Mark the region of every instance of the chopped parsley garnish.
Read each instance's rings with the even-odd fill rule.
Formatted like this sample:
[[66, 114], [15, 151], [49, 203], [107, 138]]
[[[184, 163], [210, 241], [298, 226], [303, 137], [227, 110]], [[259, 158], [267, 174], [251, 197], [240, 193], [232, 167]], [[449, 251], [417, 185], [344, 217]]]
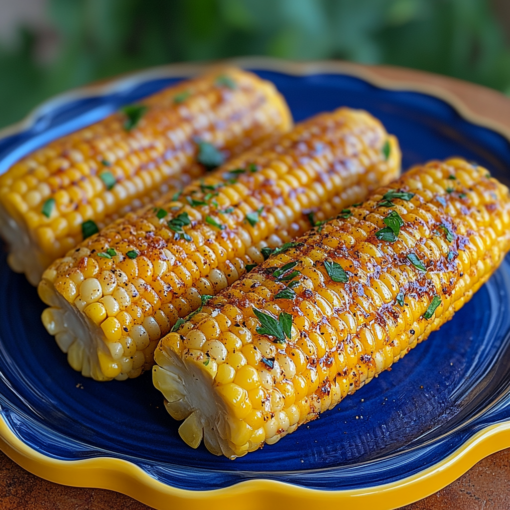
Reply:
[[457, 178], [453, 175], [449, 175], [448, 178], [450, 180], [456, 180]]
[[217, 192], [213, 193], [207, 193], [204, 197], [204, 199], [206, 202], [210, 200], [210, 199], [215, 197], [219, 195], [219, 193]]
[[326, 222], [327, 221], [320, 221], [316, 222], [314, 219], [314, 212], [311, 212], [307, 214], [307, 218], [308, 218], [313, 228], [318, 227], [318, 232], [321, 232], [323, 227]]
[[405, 303], [404, 298], [404, 291], [403, 293], [402, 291], [398, 293], [396, 297], [396, 301], [400, 306], [404, 306]]
[[202, 363], [206, 366], [208, 366], [210, 361], [210, 358], [209, 357]]
[[56, 202], [54, 198], [48, 198], [44, 203], [41, 212], [45, 217], [50, 218], [53, 211], [55, 207]]
[[192, 237], [189, 235], [183, 232], [181, 233], [175, 233], [174, 238], [174, 240], [178, 241], [179, 240], [185, 240], [189, 242], [192, 241]]
[[84, 240], [99, 232], [99, 229], [96, 223], [92, 220], [88, 220], [84, 222], [81, 224], [83, 238]]
[[449, 194], [454, 192], [454, 188], [448, 187], [446, 189], [447, 194], [448, 192]]
[[190, 97], [191, 93], [190, 91], [186, 90], [175, 95], [173, 100], [175, 104], [180, 104]]
[[127, 252], [126, 255], [129, 259], [135, 259], [137, 258], [139, 254], [135, 250], [131, 250]]
[[281, 281], [287, 281], [291, 280], [300, 274], [299, 271], [294, 271], [289, 274], [283, 276], [278, 279]]
[[111, 259], [112, 257], [117, 255], [116, 251], [114, 249], [110, 248], [109, 248], [105, 251], [107, 252], [98, 253], [97, 255], [102, 258]]
[[439, 203], [444, 207], [446, 207], [446, 202], [445, 198], [441, 196], [437, 196], [436, 198]]
[[244, 169], [239, 168], [237, 169], [230, 170], [224, 175], [238, 175], [243, 174], [247, 171]]
[[463, 193], [459, 193], [458, 197], [461, 199], [467, 198], [467, 195]]
[[411, 253], [407, 255], [408, 260], [418, 269], [426, 272], [427, 270], [425, 266], [422, 261], [418, 258], [416, 254], [412, 253]]
[[200, 140], [196, 141], [198, 148], [198, 153], [197, 158], [198, 162], [204, 165], [208, 169], [206, 170], [211, 170], [223, 164], [225, 160], [224, 154], [213, 145], [208, 142]]
[[111, 190], [115, 185], [116, 184], [116, 180], [114, 176], [111, 172], [107, 171], [105, 171], [99, 174], [100, 178], [103, 182], [107, 190]]
[[216, 80], [216, 85], [223, 87], [229, 88], [229, 89], [233, 90], [237, 88], [237, 85], [233, 78], [227, 75], [220, 75]]
[[147, 111], [148, 107], [144, 105], [128, 105], [122, 108], [121, 110], [126, 117], [124, 124], [124, 128], [126, 131], [130, 131], [136, 127], [139, 123], [141, 119]]
[[191, 224], [191, 221], [187, 212], [183, 212], [174, 218], [168, 221], [168, 227], [173, 231], [179, 234], [184, 234], [183, 227]]
[[389, 200], [383, 200], [378, 203], [378, 206], [385, 207], [393, 207], [394, 205], [394, 203]]
[[104, 159], [101, 160], [102, 165], [109, 167], [113, 164], [112, 163]]
[[485, 176], [487, 178], [491, 178], [491, 174], [490, 173], [486, 173]]
[[429, 306], [423, 316], [424, 319], [429, 320], [434, 314], [436, 310], [440, 305], [442, 301], [440, 297], [437, 295], [435, 295], [432, 300]]
[[222, 210], [217, 211], [221, 214], [229, 214], [233, 212], [235, 210], [234, 207], [229, 207], [223, 210]]
[[257, 264], [246, 264], [246, 271], [249, 272], [256, 267], [257, 267]]
[[179, 318], [173, 327], [172, 326], [171, 332], [174, 332], [178, 330], [185, 322], [190, 320], [196, 315], [201, 312], [206, 303], [214, 296], [210, 295], [205, 295], [205, 294], [201, 296], [201, 304], [198, 309], [191, 313], [185, 318]]
[[394, 190], [390, 190], [392, 191], [387, 192], [383, 197], [384, 200], [388, 200], [390, 201], [394, 199], [401, 199], [405, 201], [409, 201], [413, 198], [415, 194], [410, 192], [402, 192]]
[[333, 261], [326, 260], [324, 263], [325, 268], [330, 278], [335, 282], [344, 283], [348, 283], [348, 277], [341, 265]]
[[248, 165], [248, 171], [251, 173], [255, 173], [259, 170], [258, 169], [257, 165], [252, 163], [253, 164]]
[[389, 242], [395, 242], [400, 234], [400, 229], [404, 224], [404, 222], [400, 215], [395, 211], [391, 211], [387, 217], [383, 221], [388, 226], [376, 232], [376, 237], [377, 239]]
[[226, 180], [227, 183], [233, 185], [237, 183], [239, 181], [235, 178], [231, 178]]
[[207, 202], [193, 199], [192, 197], [187, 197], [187, 200], [189, 204], [193, 207], [202, 206], [208, 205]]
[[353, 207], [357, 207], [362, 205], [362, 202], [358, 203], [352, 204]]
[[201, 190], [205, 193], [207, 191], [216, 191], [216, 190], [221, 188], [225, 186], [224, 185], [223, 183], [219, 183], [215, 185], [212, 185], [206, 184], [203, 182], [201, 182], [200, 185]]
[[168, 214], [169, 213], [165, 210], [161, 208], [157, 208], [156, 211], [156, 215], [158, 219], [162, 219], [165, 218]]
[[449, 230], [447, 226], [443, 224], [441, 224], [438, 228], [444, 231], [445, 232], [447, 241], [451, 243], [454, 239], [454, 237], [453, 233]]
[[278, 279], [279, 278], [292, 269], [293, 269], [297, 266], [298, 262], [297, 261], [293, 261], [286, 264], [277, 269], [273, 272], [273, 276]]
[[389, 140], [386, 140], [382, 148], [382, 152], [385, 159], [386, 160], [388, 160], [391, 153], [391, 146]]
[[224, 225], [220, 223], [212, 217], [208, 215], [207, 215], [205, 219], [207, 223], [221, 230], [223, 230], [226, 228], [225, 225]]
[[288, 287], [277, 293], [274, 297], [274, 299], [289, 299], [293, 300], [296, 296], [296, 293], [292, 289]]
[[352, 211], [349, 209], [343, 209], [339, 215], [337, 216], [338, 218], [347, 219], [351, 217], [352, 215]]
[[177, 192], [172, 196], [171, 201], [177, 201], [182, 193], [182, 190], [181, 190]]
[[277, 254], [286, 252], [288, 249], [300, 246], [302, 243], [291, 242], [289, 243], [285, 243], [280, 247], [273, 249], [269, 247], [265, 247], [261, 249], [261, 253], [266, 261], [271, 255], [277, 255]]
[[277, 343], [286, 343], [286, 337], [290, 339], [292, 332], [292, 326], [293, 320], [291, 315], [285, 312], [281, 312], [277, 320], [271, 315], [265, 313], [255, 308], [253, 310], [257, 318], [262, 325], [256, 329], [258, 334], [272, 336], [276, 338]]
[[258, 223], [260, 216], [264, 209], [263, 205], [262, 207], [261, 207], [255, 211], [248, 213], [245, 217], [249, 224], [253, 227]]
[[181, 318], [180, 317], [171, 329], [171, 332], [175, 332], [185, 323], [185, 319]]

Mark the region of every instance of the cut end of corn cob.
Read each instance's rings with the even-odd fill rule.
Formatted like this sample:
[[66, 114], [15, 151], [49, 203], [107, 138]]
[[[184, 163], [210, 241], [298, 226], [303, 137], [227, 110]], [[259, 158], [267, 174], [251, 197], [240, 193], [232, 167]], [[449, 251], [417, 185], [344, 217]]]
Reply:
[[89, 235], [128, 213], [153, 203], [164, 194], [173, 194], [172, 188], [181, 188], [213, 167], [219, 166], [224, 159], [240, 154], [255, 144], [291, 129], [292, 121], [286, 102], [272, 84], [238, 68], [215, 69], [204, 76], [178, 84], [148, 98], [139, 104], [126, 107], [102, 121], [53, 142], [20, 161], [0, 177], [0, 233], [10, 246], [9, 263], [14, 271], [25, 273], [32, 284], [38, 284], [43, 270]]
[[[98, 368], [83, 373], [99, 379], [135, 377], [153, 364], [152, 354], [158, 340], [191, 313], [198, 315], [207, 297], [218, 293], [267, 256], [268, 250], [281, 248], [314, 225], [321, 229], [320, 222], [337, 214], [348, 214], [342, 209], [364, 197], [380, 183], [387, 183], [400, 173], [400, 152], [395, 138], [387, 134], [381, 124], [367, 113], [343, 109], [321, 115], [299, 125], [292, 131], [245, 153], [201, 180], [193, 183], [166, 203], [131, 214], [107, 227], [56, 262], [44, 273], [40, 288], [44, 299], [58, 315], [59, 305], [52, 305], [56, 293], [65, 299], [65, 317], [75, 314], [90, 325], [90, 332], [83, 336], [70, 319], [63, 323], [63, 330], [84, 346], [83, 353], [98, 347], [102, 353], [96, 357], [105, 365], [118, 367], [118, 359], [137, 357], [131, 370], [128, 360], [117, 376], [111, 370], [97, 378]], [[96, 356], [89, 356], [89, 363], [95, 363]]]
[[365, 203], [352, 208], [349, 215], [329, 222], [298, 239], [287, 250], [272, 257], [207, 303], [203, 310], [162, 339], [156, 351], [157, 366], [153, 369], [153, 382], [166, 398], [166, 408], [173, 418], [183, 421], [179, 435], [195, 449], [202, 438], [210, 452], [234, 458], [275, 442], [332, 407], [383, 372], [451, 318], [494, 272], [510, 248], [510, 196], [508, 188], [488, 176], [487, 170], [458, 158], [414, 168], [388, 187], [379, 188]]

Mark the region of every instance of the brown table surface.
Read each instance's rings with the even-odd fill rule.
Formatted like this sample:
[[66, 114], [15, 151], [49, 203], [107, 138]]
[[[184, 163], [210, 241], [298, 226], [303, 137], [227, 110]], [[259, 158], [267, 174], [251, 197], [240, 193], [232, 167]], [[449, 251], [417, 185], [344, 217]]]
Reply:
[[[146, 510], [150, 508], [126, 496], [105, 490], [68, 487], [52, 483], [34, 476], [20, 467], [0, 452], [0, 510], [37, 510], [41, 509], [62, 510]], [[427, 88], [450, 98], [465, 112], [479, 118], [485, 124], [510, 132], [510, 100], [497, 92], [471, 84], [440, 76], [409, 70], [381, 66], [369, 67], [345, 63], [345, 70], [363, 74], [381, 79], [388, 85], [398, 88]], [[510, 510], [510, 449], [494, 454], [480, 462], [455, 482], [427, 498], [405, 507], [405, 510]]]

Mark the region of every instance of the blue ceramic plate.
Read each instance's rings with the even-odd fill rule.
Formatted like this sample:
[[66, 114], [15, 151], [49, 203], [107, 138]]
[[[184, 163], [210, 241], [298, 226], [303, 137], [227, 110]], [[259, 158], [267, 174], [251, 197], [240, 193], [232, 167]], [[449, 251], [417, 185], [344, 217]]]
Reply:
[[[138, 480], [155, 479], [161, 486], [192, 491], [187, 497], [193, 501], [193, 492], [231, 487], [244, 481], [267, 479], [285, 483], [288, 496], [295, 486], [338, 494], [393, 486], [440, 465], [481, 433], [497, 424], [510, 423], [510, 259], [506, 260], [493, 277], [453, 319], [384, 374], [314, 422], [276, 444], [235, 461], [214, 457], [202, 447], [193, 451], [179, 439], [176, 423], [165, 412], [160, 393], [154, 390], [149, 373], [134, 381], [97, 383], [73, 371], [39, 319], [44, 306], [25, 278], [8, 270], [5, 249], [0, 255], [0, 413], [10, 433], [3, 440], [12, 445], [14, 437], [38, 458], [65, 461], [71, 471], [77, 460], [113, 458], [125, 460], [140, 468]], [[273, 81], [288, 101], [296, 121], [343, 105], [366, 109], [381, 120], [389, 132], [398, 136], [403, 150], [403, 166], [459, 155], [487, 167], [498, 178], [509, 181], [510, 144], [502, 135], [470, 122], [443, 100], [419, 92], [386, 90], [355, 76], [331, 72], [297, 75], [275, 70], [258, 66], [253, 69], [265, 79]], [[15, 160], [48, 141], [97, 120], [122, 106], [167, 86], [187, 75], [167, 70], [128, 78], [92, 92], [71, 94], [48, 104], [0, 140], [0, 174]], [[154, 500], [128, 488], [120, 489], [155, 505]], [[83, 483], [60, 479], [63, 483]]]

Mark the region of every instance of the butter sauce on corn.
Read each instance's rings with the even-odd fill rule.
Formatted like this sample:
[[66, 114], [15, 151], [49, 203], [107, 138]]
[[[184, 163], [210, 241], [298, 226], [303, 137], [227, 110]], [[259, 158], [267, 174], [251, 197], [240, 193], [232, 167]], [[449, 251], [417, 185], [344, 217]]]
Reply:
[[[160, 203], [137, 214], [131, 213], [84, 242], [46, 270], [39, 288], [40, 297], [50, 306], [43, 314], [43, 322], [50, 334], [54, 335], [73, 368], [97, 380], [134, 378], [153, 365], [153, 353], [160, 338], [179, 325], [189, 313], [200, 311], [208, 296], [215, 295], [257, 264], [262, 263], [268, 250], [280, 247], [310, 228], [309, 211], [314, 212], [314, 224], [340, 213], [349, 204], [360, 200], [381, 183], [388, 183], [400, 173], [400, 152], [395, 138], [388, 135], [380, 123], [365, 112], [342, 109], [320, 115], [300, 124], [292, 131], [247, 152], [204, 178], [191, 184], [165, 204]], [[201, 347], [207, 335], [215, 339], [219, 333], [217, 321], [209, 321], [209, 326], [192, 333], [192, 344]], [[215, 356], [227, 351], [222, 344], [215, 340], [207, 347]], [[238, 335], [249, 334], [248, 329], [241, 329]]]
[[[314, 419], [390, 367], [454, 315], [464, 305], [497, 268], [510, 248], [510, 198], [508, 188], [489, 176], [486, 170], [457, 158], [416, 167], [388, 187], [377, 190], [366, 202], [350, 209], [349, 217], [333, 220], [298, 239], [289, 249], [272, 257], [208, 302], [199, 313], [162, 339], [156, 351], [153, 381], [166, 398], [166, 408], [173, 418], [183, 421], [178, 431], [185, 442], [195, 449], [202, 441], [213, 454], [236, 458], [267, 444], [273, 444], [299, 426]], [[277, 295], [290, 287], [293, 293], [282, 299]]]
[[166, 89], [99, 122], [53, 142], [20, 161], [0, 177], [0, 233], [10, 245], [9, 263], [13, 270], [25, 273], [32, 284], [38, 284], [43, 270], [53, 261], [81, 242], [83, 238], [131, 211], [153, 202], [168, 190], [179, 188], [204, 172], [206, 167], [223, 158], [239, 154], [264, 138], [287, 131], [292, 126], [292, 120], [284, 100], [272, 84], [238, 68], [216, 69], [209, 74]]

